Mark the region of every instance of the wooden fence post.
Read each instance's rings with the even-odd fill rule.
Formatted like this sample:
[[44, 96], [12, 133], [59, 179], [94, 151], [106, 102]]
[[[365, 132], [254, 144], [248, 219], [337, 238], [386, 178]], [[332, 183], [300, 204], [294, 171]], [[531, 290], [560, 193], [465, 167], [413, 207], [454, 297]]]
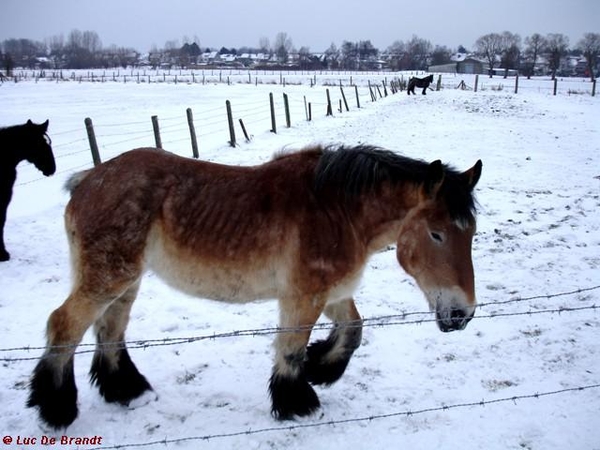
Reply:
[[340, 84], [340, 88], [343, 101], [346, 111], [349, 112], [349, 108], [345, 95], [344, 91], [342, 86]]
[[186, 112], [190, 133], [192, 148], [193, 156], [195, 159], [199, 159], [199, 154], [196, 134], [193, 119], [193, 114], [191, 108], [187, 108]]
[[276, 134], [277, 133], [275, 112], [273, 95], [271, 92], [269, 95], [271, 118], [272, 129], [270, 131]]
[[595, 78], [592, 82], [592, 92], [591, 94], [594, 98], [596, 91], [596, 80]]
[[306, 96], [304, 96], [304, 99], [305, 113], [307, 121], [309, 120], [308, 112], [308, 108], [307, 103]]
[[556, 78], [552, 81], [554, 81], [553, 91], [553, 95], [556, 96], [557, 94], [557, 78]]
[[289, 106], [288, 97], [286, 93], [284, 93], [283, 95], [285, 114], [286, 120], [286, 124], [287, 128], [290, 128], [291, 126], [291, 122]]
[[354, 85], [355, 91], [356, 96], [357, 108], [360, 109], [360, 102], [358, 90], [358, 86], [356, 85]]
[[374, 96], [373, 91], [372, 89], [370, 79], [368, 82], [369, 91], [371, 96], [371, 99], [373, 102], [376, 101], [376, 96]]
[[231, 147], [235, 147], [236, 145], [235, 131], [234, 128], [233, 117], [232, 113], [231, 104], [229, 100], [226, 100], [226, 106], [230, 136], [230, 142], [229, 142]]
[[248, 134], [242, 119], [240, 117], [239, 122], [241, 127], [244, 135], [247, 142], [250, 142], [251, 140]]
[[475, 77], [474, 92], [477, 92], [478, 88], [479, 75], [477, 73]]
[[94, 165], [96, 166], [102, 163], [100, 157], [97, 143], [95, 135], [91, 118], [86, 118], [84, 121], [86, 128]]
[[442, 77], [441, 73], [438, 77], [436, 88], [436, 91], [440, 91], [441, 89]]
[[158, 118], [155, 114], [154, 116], [151, 116], [151, 117], [153, 128], [155, 139], [155, 143], [156, 147], [162, 149], [162, 144], [161, 140], [159, 127]]
[[327, 111], [326, 116], [333, 116], [333, 114], [330, 96], [329, 89], [326, 89], [327, 103]]
[[514, 93], [516, 94], [518, 93], [519, 79], [519, 75], [517, 74], [515, 78], [515, 86]]

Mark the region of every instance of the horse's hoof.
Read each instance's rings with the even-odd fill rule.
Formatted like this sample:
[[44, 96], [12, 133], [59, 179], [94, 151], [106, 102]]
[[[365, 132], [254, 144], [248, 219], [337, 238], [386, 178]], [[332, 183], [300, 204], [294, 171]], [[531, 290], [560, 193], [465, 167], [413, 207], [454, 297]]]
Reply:
[[27, 407], [34, 407], [38, 409], [39, 415], [43, 422], [54, 429], [66, 428], [75, 420], [78, 414], [77, 399], [77, 389], [74, 381], [72, 361], [63, 368], [62, 376], [57, 376], [62, 380], [60, 385], [56, 384], [57, 373], [51, 364], [42, 358], [35, 369], [30, 384], [30, 394], [27, 403]]
[[0, 262], [4, 262], [10, 260], [10, 254], [5, 250], [0, 250]]
[[315, 412], [320, 406], [320, 402], [317, 395], [313, 389], [305, 379], [276, 375], [272, 375], [270, 382], [270, 391], [272, 402], [272, 415], [279, 420], [286, 420], [293, 419], [294, 416], [306, 416]]

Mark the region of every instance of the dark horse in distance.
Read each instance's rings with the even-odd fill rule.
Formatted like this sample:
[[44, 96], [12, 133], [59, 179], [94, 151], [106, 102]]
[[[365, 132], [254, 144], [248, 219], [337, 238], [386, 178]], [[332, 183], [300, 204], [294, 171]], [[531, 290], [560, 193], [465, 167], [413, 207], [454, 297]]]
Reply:
[[8, 206], [12, 197], [13, 188], [17, 175], [16, 166], [24, 160], [34, 164], [46, 177], [55, 173], [56, 167], [51, 145], [51, 141], [47, 133], [49, 121], [39, 124], [34, 124], [30, 119], [26, 124], [22, 125], [0, 128], [0, 261], [8, 261], [10, 256], [5, 247], [4, 238], [4, 228]]
[[[462, 173], [438, 161], [427, 163], [373, 147], [338, 148], [317, 146], [281, 155], [262, 165], [241, 167], [187, 159], [158, 149], [139, 149], [127, 152], [90, 170], [73, 175], [67, 185], [72, 194], [64, 214], [72, 264], [73, 284], [69, 297], [50, 316], [47, 323], [47, 346], [32, 375], [28, 406], [38, 408], [42, 420], [54, 428], [69, 426], [78, 415], [77, 390], [74, 374], [74, 353], [86, 330], [93, 326], [97, 341], [89, 376], [106, 401], [126, 405], [153, 388], [132, 362], [126, 347], [125, 332], [144, 271], [152, 270], [172, 287], [199, 297], [237, 303], [276, 298], [279, 302], [279, 330], [275, 339], [275, 358], [269, 385], [273, 415], [281, 420], [311, 414], [321, 405], [312, 385], [330, 385], [340, 378], [361, 341], [363, 323], [353, 298], [368, 258], [393, 242], [397, 245], [396, 257], [403, 269], [415, 278], [435, 315], [438, 327], [444, 332], [464, 329], [474, 314], [476, 305], [471, 248], [475, 227], [475, 204], [472, 192], [481, 174], [481, 161]], [[322, 314], [335, 323], [327, 339], [308, 345], [313, 326]]]
[[415, 87], [423, 88], [422, 94], [426, 96], [426, 91], [429, 87], [433, 80], [434, 76], [432, 74], [423, 78], [411, 77], [408, 83], [407, 92], [408, 95], [415, 94]]

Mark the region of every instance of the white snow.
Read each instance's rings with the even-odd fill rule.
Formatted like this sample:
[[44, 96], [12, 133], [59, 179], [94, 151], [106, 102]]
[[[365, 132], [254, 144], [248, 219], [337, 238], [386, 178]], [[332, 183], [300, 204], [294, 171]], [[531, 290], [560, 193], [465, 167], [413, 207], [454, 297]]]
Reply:
[[[127, 444], [148, 444], [141, 448], [216, 449], [284, 448], [289, 449], [403, 448], [410, 449], [600, 449], [600, 387], [539, 396], [535, 395], [600, 384], [600, 315], [593, 305], [600, 305], [600, 100], [582, 92], [552, 96], [549, 81], [520, 80], [520, 94], [512, 94], [511, 80], [502, 91], [489, 88], [505, 81], [482, 79], [479, 92], [455, 90], [461, 78], [449, 80], [441, 91], [409, 98], [404, 92], [371, 102], [364, 81], [379, 79], [376, 74], [354, 78], [361, 86], [361, 110], [356, 108], [353, 89], [345, 88], [351, 112], [338, 113], [339, 87], [331, 86], [335, 117], [325, 117], [325, 86], [309, 87], [310, 74], [298, 85], [257, 84], [92, 83], [33, 81], [0, 84], [0, 126], [49, 119], [58, 172], [46, 179], [31, 164], [21, 164], [4, 236], [13, 260], [0, 264], [0, 420], [2, 436], [21, 437], [102, 437], [100, 448], [127, 448]], [[83, 120], [92, 117], [104, 160], [137, 146], [154, 145], [150, 116], [158, 115], [164, 148], [191, 157], [185, 109], [193, 109], [202, 158], [232, 164], [256, 164], [267, 160], [281, 147], [294, 148], [313, 143], [375, 144], [424, 160], [442, 159], [464, 170], [482, 158], [484, 171], [476, 192], [480, 205], [473, 253], [479, 302], [484, 304], [464, 332], [441, 334], [427, 312], [426, 302], [413, 281], [398, 267], [393, 250], [379, 253], [369, 261], [355, 300], [365, 319], [378, 318], [365, 328], [363, 341], [343, 378], [330, 388], [316, 388], [323, 406], [315, 416], [281, 423], [271, 418], [267, 382], [270, 375], [273, 335], [260, 333], [130, 349], [131, 357], [153, 386], [159, 398], [133, 410], [105, 403], [87, 381], [91, 353], [77, 354], [75, 370], [79, 391], [80, 417], [65, 431], [51, 432], [41, 427], [35, 410], [25, 408], [28, 379], [44, 344], [45, 320], [70, 292], [70, 272], [61, 215], [69, 197], [61, 189], [69, 174], [92, 166]], [[240, 330], [257, 330], [278, 326], [276, 301], [238, 306], [195, 299], [168, 288], [150, 273], [145, 276], [126, 336], [131, 341], [213, 336]], [[229, 147], [224, 100], [231, 100], [236, 119], [242, 117], [254, 140], [246, 144], [236, 121], [239, 146]], [[269, 133], [268, 92], [273, 92], [278, 112], [278, 134]], [[281, 93], [290, 95], [293, 127], [284, 127]], [[313, 103], [313, 122], [306, 122], [303, 96]], [[558, 297], [554, 294], [590, 289]], [[83, 343], [94, 343], [90, 332]]]

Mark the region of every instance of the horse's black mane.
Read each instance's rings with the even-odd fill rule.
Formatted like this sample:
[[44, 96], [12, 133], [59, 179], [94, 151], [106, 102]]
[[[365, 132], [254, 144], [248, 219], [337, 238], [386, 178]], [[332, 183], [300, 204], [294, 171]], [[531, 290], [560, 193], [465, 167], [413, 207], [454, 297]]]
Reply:
[[[12, 141], [23, 140], [21, 139], [27, 138], [38, 135], [37, 132], [32, 133], [31, 129], [25, 124], [21, 124], [5, 127], [0, 127], [0, 141], [1, 139], [0, 146], [2, 143], [7, 144], [12, 144]], [[47, 136], [47, 132], [43, 134]], [[7, 140], [10, 142], [3, 142]]]
[[[406, 182], [417, 184], [427, 183], [431, 175], [430, 164], [421, 160], [409, 158], [381, 148], [365, 145], [359, 145], [354, 147], [327, 147], [323, 149], [315, 171], [315, 187], [318, 192], [328, 188], [333, 188], [346, 198], [355, 198], [363, 193], [372, 191], [385, 182], [399, 183]], [[461, 173], [452, 167], [444, 164], [443, 168], [445, 176], [439, 194], [444, 201], [453, 220], [465, 223], [474, 223], [474, 216], [476, 212], [476, 203], [471, 190], [461, 178]]]

